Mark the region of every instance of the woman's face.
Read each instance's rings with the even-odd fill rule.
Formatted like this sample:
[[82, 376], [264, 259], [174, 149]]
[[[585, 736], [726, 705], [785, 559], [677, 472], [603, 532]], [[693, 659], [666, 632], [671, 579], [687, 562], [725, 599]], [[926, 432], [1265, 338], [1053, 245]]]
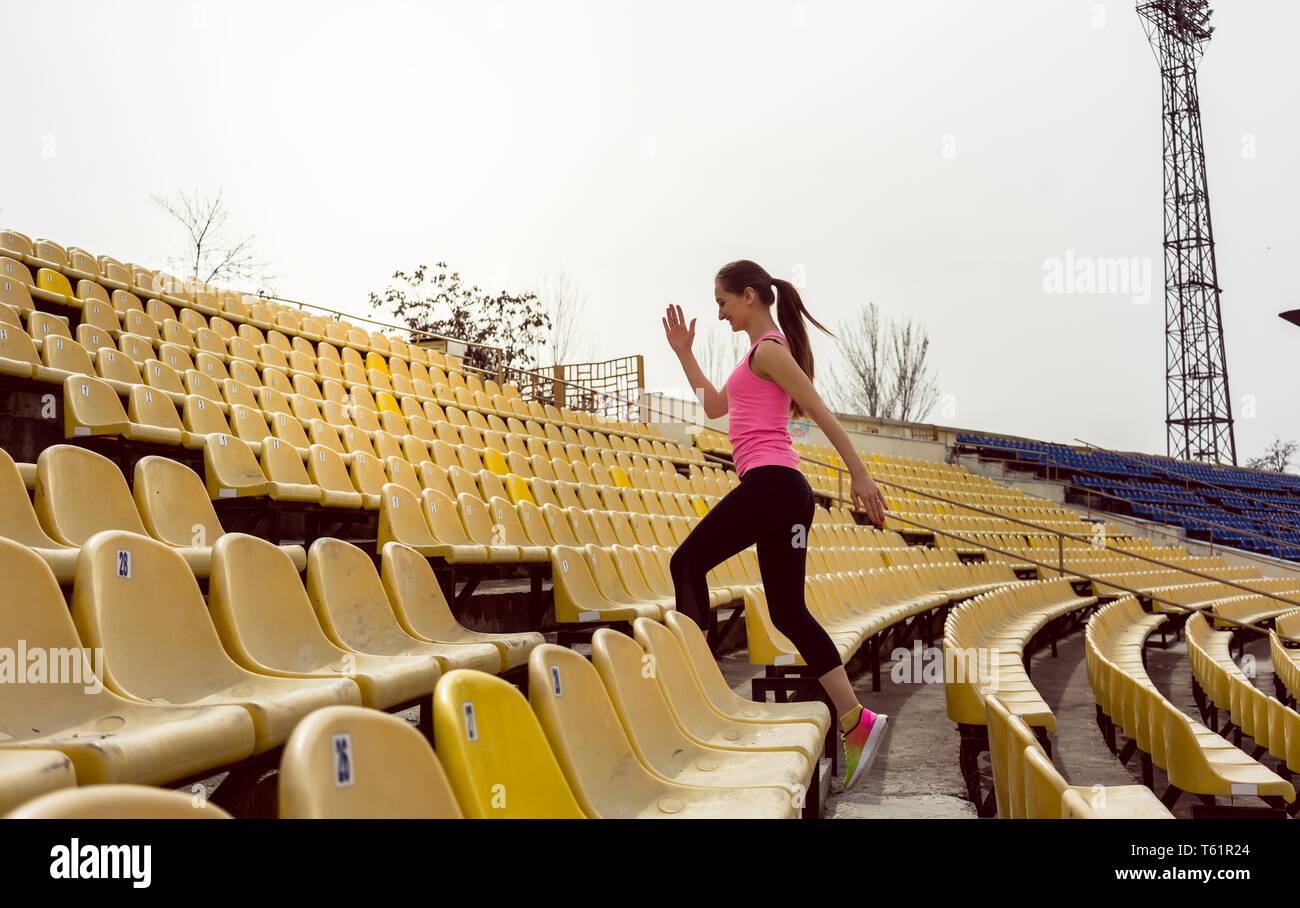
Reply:
[[742, 331], [746, 329], [753, 303], [757, 298], [753, 290], [747, 287], [742, 294], [729, 293], [722, 286], [720, 281], [715, 281], [715, 297], [719, 310], [719, 319], [728, 322], [733, 331]]

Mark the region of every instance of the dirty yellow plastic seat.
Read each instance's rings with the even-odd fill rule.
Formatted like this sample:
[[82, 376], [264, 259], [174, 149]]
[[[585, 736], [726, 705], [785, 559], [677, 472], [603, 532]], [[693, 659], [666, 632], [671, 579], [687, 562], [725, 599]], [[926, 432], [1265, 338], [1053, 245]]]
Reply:
[[422, 656], [406, 657], [363, 654], [337, 646], [322, 631], [296, 568], [287, 555], [269, 542], [245, 534], [227, 534], [215, 544], [209, 599], [211, 617], [227, 653], [240, 665], [251, 672], [293, 678], [349, 678], [358, 685], [364, 706], [385, 710], [431, 694], [441, 673], [435, 660]]
[[[190, 708], [168, 707], [124, 699], [102, 686], [94, 672], [104, 666], [60, 658], [62, 683], [28, 684], [0, 684], [0, 750], [58, 750], [71, 758], [80, 784], [129, 783], [162, 784], [242, 761], [254, 752], [254, 723], [245, 710], [227, 706]], [[0, 641], [23, 641], [30, 651], [76, 655], [83, 646], [55, 577], [43, 560], [20, 544], [0, 538], [0, 570], [8, 595], [0, 598]]]
[[19, 543], [39, 555], [49, 566], [60, 583], [71, 583], [75, 569], [77, 548], [65, 545], [51, 538], [42, 527], [27, 492], [26, 484], [18, 467], [7, 452], [0, 448], [0, 537]]
[[[1098, 817], [1113, 818], [1173, 818], [1172, 814], [1146, 785], [1110, 786], [1070, 786], [1055, 768], [1036, 738], [1032, 729], [1021, 716], [1013, 714], [996, 695], [985, 697], [991, 762], [994, 776], [994, 788], [999, 818], [1061, 819], [1064, 814], [1064, 793], [1071, 791], [1083, 798]], [[1031, 754], [1043, 763], [1030, 766]]]
[[[36, 514], [49, 535], [64, 546], [81, 546], [96, 533], [106, 530], [119, 530], [144, 536], [148, 534], [125, 478], [112, 461], [97, 453], [70, 445], [55, 445], [45, 449], [38, 458], [34, 502]], [[177, 546], [176, 550], [196, 576], [206, 577], [210, 563], [211, 549], [209, 544]]]
[[496, 646], [500, 654], [502, 671], [508, 670], [525, 663], [533, 648], [546, 641], [540, 632], [496, 633], [481, 632], [466, 628], [455, 619], [427, 558], [414, 548], [394, 541], [381, 546], [381, 579], [398, 622], [404, 631], [414, 637], [432, 642], [449, 644], [486, 643]]
[[696, 743], [726, 749], [792, 751], [801, 754], [814, 767], [823, 749], [823, 736], [815, 725], [808, 723], [757, 723], [727, 718], [711, 709], [705, 696], [691, 673], [685, 652], [673, 632], [662, 624], [638, 618], [633, 624], [635, 639], [654, 660], [656, 678], [663, 689], [678, 724]]
[[436, 658], [443, 672], [458, 668], [471, 668], [492, 673], [500, 672], [501, 656], [494, 645], [476, 643], [454, 644], [432, 643], [410, 636], [398, 623], [378, 572], [370, 558], [359, 548], [343, 541], [326, 537], [317, 539], [308, 551], [307, 590], [320, 623], [326, 634], [336, 645], [359, 652], [391, 656], [420, 656]]
[[98, 378], [76, 375], [67, 377], [63, 384], [65, 437], [80, 437], [96, 435], [125, 436], [132, 428], [117, 392], [106, 382]]
[[512, 684], [491, 675], [469, 670], [449, 671], [434, 692], [434, 728], [439, 756], [463, 813], [469, 818], [534, 819], [580, 819], [585, 817], [528, 702]]
[[815, 725], [822, 736], [826, 735], [832, 720], [831, 712], [822, 701], [779, 703], [756, 702], [739, 696], [729, 686], [709, 648], [703, 633], [694, 621], [674, 610], [665, 616], [664, 623], [673, 632], [685, 653], [696, 683], [704, 693], [711, 709], [722, 716], [739, 721], [771, 723], [806, 722]]
[[[137, 461], [133, 482], [133, 496], [144, 526], [152, 537], [178, 549], [213, 547], [225, 533], [200, 477], [183, 464], [165, 457], [149, 456]], [[280, 545], [281, 549], [299, 572], [306, 568], [306, 551], [301, 545]]]
[[659, 621], [662, 613], [658, 605], [651, 603], [632, 604], [612, 601], [605, 597], [596, 583], [582, 549], [559, 544], [551, 549], [551, 557], [555, 615], [558, 623], [629, 621], [643, 617]]
[[600, 628], [592, 635], [592, 661], [640, 761], [662, 778], [684, 784], [711, 787], [781, 787], [796, 801], [806, 796], [813, 768], [800, 754], [785, 752], [740, 752], [707, 747], [689, 739], [677, 725], [662, 691], [654, 678], [653, 664], [634, 639], [608, 628]]
[[233, 819], [229, 813], [204, 798], [197, 798], [188, 791], [178, 791], [144, 785], [124, 784], [108, 784], [71, 789], [50, 794], [29, 801], [7, 815], [6, 819], [90, 820], [103, 819], [162, 820], [196, 819]]
[[56, 750], [0, 750], [0, 816], [33, 799], [50, 792], [75, 787], [76, 779], [73, 764], [67, 756]]
[[325, 498], [323, 490], [310, 479], [303, 462], [299, 449], [288, 444], [275, 437], [265, 437], [263, 441], [261, 456], [259, 460], [263, 472], [272, 485], [269, 495], [273, 500], [318, 503], [322, 503]]
[[367, 709], [341, 706], [319, 709], [297, 725], [284, 749], [279, 780], [280, 817], [288, 819], [459, 819], [463, 816], [442, 765], [426, 738], [400, 718]]
[[254, 674], [236, 664], [224, 651], [197, 583], [180, 555], [160, 542], [118, 530], [98, 533], [85, 543], [79, 557], [72, 601], [72, 616], [86, 646], [104, 648], [104, 685], [121, 696], [147, 703], [242, 706], [254, 720], [257, 754], [284, 743], [294, 724], [316, 707], [339, 704], [360, 704], [360, 691], [352, 680], [287, 679]]
[[252, 447], [233, 435], [216, 434], [207, 436], [204, 446], [205, 484], [210, 498], [214, 500], [241, 497], [263, 497], [271, 494], [275, 485], [264, 474]]
[[[312, 445], [308, 448], [307, 459], [307, 473], [309, 480], [321, 489], [320, 503], [325, 507], [347, 509], [361, 509], [366, 502], [361, 493], [354, 488], [346, 466], [338, 452], [324, 445]], [[372, 498], [372, 502], [377, 506], [378, 502], [377, 498]]]
[[[423, 501], [403, 486], [389, 483], [381, 488], [377, 545], [381, 551], [390, 543], [397, 543], [412, 548], [424, 557], [438, 557], [453, 563], [487, 563], [488, 555], [486, 547], [470, 543], [460, 524], [450, 499], [432, 490], [425, 490]], [[430, 521], [431, 517], [437, 536], [430, 529]]]
[[602, 818], [790, 818], [798, 815], [797, 800], [779, 787], [719, 788], [680, 784], [665, 779], [642, 763], [632, 745], [595, 667], [572, 649], [546, 644], [535, 649], [529, 659], [530, 702], [573, 794], [587, 815]]

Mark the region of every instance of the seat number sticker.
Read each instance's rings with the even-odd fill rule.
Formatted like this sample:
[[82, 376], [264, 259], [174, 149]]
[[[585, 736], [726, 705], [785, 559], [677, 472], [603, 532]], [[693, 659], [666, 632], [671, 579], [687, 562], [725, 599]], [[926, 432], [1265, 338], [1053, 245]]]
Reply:
[[131, 579], [131, 552], [128, 550], [117, 550], [116, 557], [116, 575], [121, 578]]
[[468, 741], [478, 741], [478, 734], [473, 704], [472, 701], [465, 701], [462, 705], [464, 714], [466, 735]]
[[554, 694], [557, 698], [563, 696], [560, 670], [559, 666], [551, 665], [550, 670], [552, 681]]
[[355, 776], [351, 737], [348, 732], [332, 735], [332, 751], [334, 764], [335, 787], [345, 787], [354, 784]]

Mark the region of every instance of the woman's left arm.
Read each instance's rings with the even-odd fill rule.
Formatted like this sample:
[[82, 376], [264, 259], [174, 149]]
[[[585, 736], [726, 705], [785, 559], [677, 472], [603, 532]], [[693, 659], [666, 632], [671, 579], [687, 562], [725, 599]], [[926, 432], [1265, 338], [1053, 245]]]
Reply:
[[753, 359], [818, 425], [841, 456], [851, 476], [851, 505], [857, 507], [859, 502], [875, 525], [882, 526], [887, 507], [883, 494], [870, 476], [846, 432], [826, 405], [810, 380], [785, 346], [773, 343], [759, 344]]

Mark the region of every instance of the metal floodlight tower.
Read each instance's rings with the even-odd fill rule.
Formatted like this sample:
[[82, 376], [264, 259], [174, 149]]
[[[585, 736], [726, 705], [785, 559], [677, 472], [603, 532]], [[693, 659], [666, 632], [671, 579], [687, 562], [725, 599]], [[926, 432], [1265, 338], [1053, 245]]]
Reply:
[[1237, 463], [1222, 321], [1195, 68], [1215, 28], [1207, 25], [1212, 12], [1205, 0], [1142, 0], [1136, 8], [1161, 69], [1162, 87], [1164, 215], [1164, 266], [1166, 286], [1166, 354], [1167, 456], [1209, 462]]

